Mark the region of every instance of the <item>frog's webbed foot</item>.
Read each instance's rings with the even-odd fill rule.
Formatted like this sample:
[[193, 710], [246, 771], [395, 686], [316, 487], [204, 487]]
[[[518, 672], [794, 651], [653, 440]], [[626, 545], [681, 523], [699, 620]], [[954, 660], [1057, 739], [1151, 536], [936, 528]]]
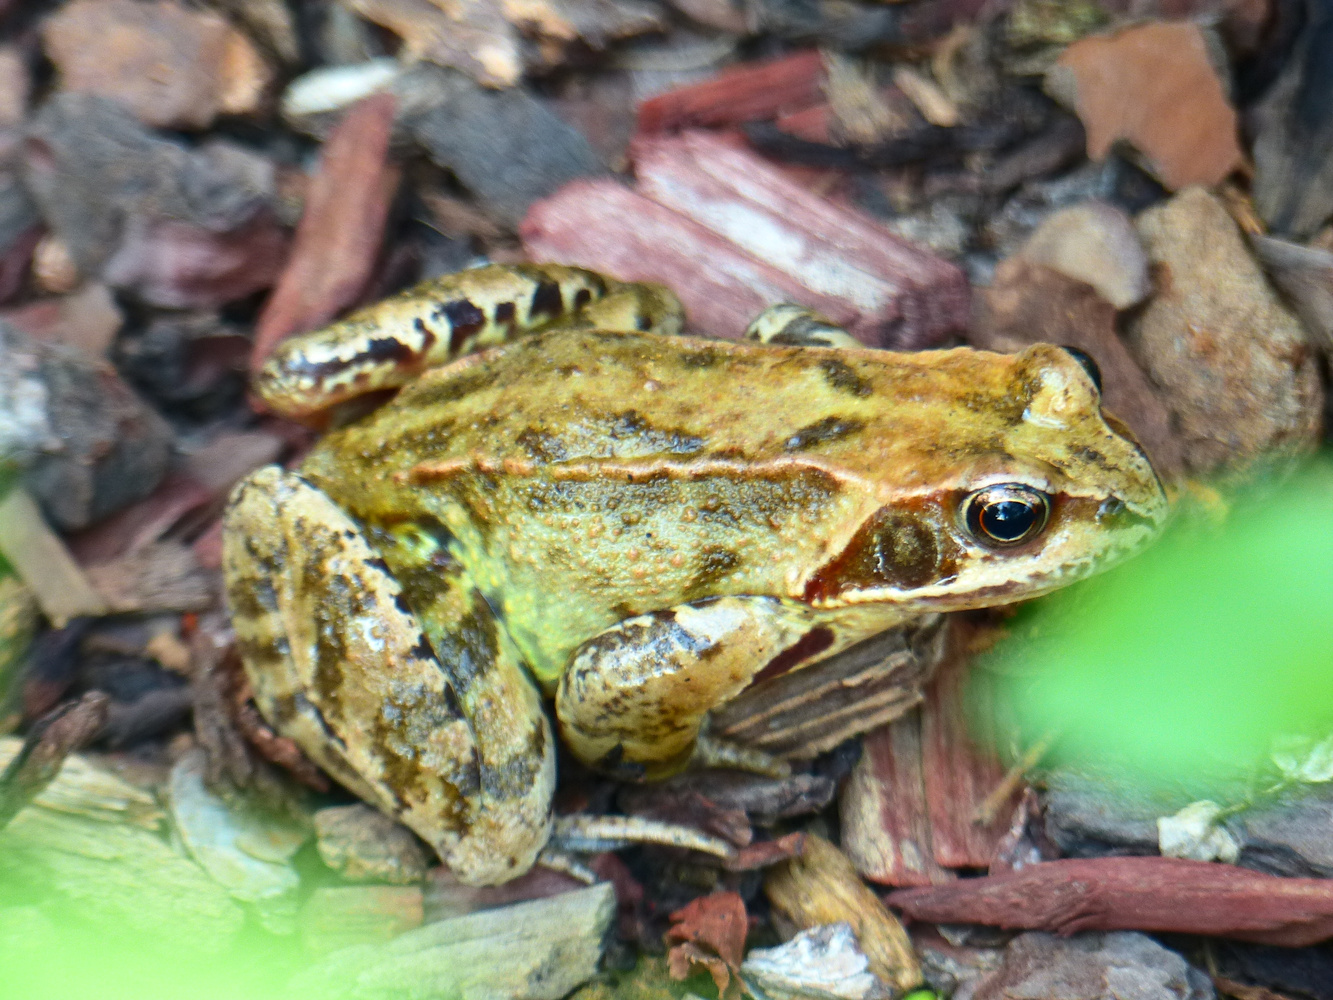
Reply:
[[636, 844], [650, 844], [692, 850], [726, 859], [733, 856], [736, 850], [728, 841], [690, 826], [634, 816], [578, 814], [558, 817], [555, 821], [548, 849], [556, 853], [596, 853], [609, 850], [617, 850]]
[[749, 772], [755, 774], [780, 779], [790, 777], [791, 767], [789, 763], [767, 752], [732, 741], [722, 739], [711, 734], [706, 724], [696, 739], [690, 765], [701, 768], [724, 768]]
[[[807, 611], [771, 597], [727, 597], [702, 600], [625, 620], [584, 643], [574, 654], [556, 692], [556, 713], [565, 742], [581, 760], [609, 774], [631, 780], [666, 776], [684, 768], [696, 753], [697, 740], [709, 711], [734, 698], [768, 665], [800, 642], [812, 628]], [[726, 747], [731, 764], [741, 759], [738, 751]]]
[[400, 387], [425, 370], [526, 334], [559, 325], [592, 326], [614, 332], [645, 331], [676, 333], [682, 327], [683, 310], [676, 296], [662, 286], [618, 283], [590, 270], [550, 264], [489, 265], [451, 274], [421, 284], [322, 329], [284, 340], [253, 379], [256, 392], [275, 410], [291, 417], [309, 416], [368, 393]]
[[769, 344], [787, 346], [855, 348], [862, 349], [867, 347], [822, 315], [805, 307], [790, 303], [783, 303], [768, 308], [751, 322], [744, 335], [744, 339]]
[[[223, 557], [226, 586], [238, 643], [261, 713], [339, 782], [418, 832], [466, 882], [502, 882], [528, 869], [549, 835], [554, 763], [549, 727], [534, 689], [488, 686], [484, 708], [476, 704], [487, 679], [519, 671], [518, 665], [498, 662], [517, 655], [491, 622], [481, 620], [472, 588], [460, 574], [453, 591], [458, 607], [467, 609], [473, 642], [462, 665], [436, 652], [377, 548], [372, 546], [358, 524], [308, 481], [272, 466], [258, 471], [236, 489], [226, 516]], [[502, 716], [509, 726], [502, 734], [477, 720]]]

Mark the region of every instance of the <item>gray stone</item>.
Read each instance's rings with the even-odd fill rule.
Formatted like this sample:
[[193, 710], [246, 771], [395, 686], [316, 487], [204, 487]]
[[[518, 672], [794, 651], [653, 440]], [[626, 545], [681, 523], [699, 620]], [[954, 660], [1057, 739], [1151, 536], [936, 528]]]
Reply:
[[961, 986], [954, 1000], [1043, 1000], [1048, 997], [1063, 1000], [1210, 1000], [1216, 995], [1208, 977], [1176, 953], [1164, 948], [1146, 935], [1134, 932], [1084, 934], [1064, 939], [1047, 933], [1031, 932], [1016, 937], [1005, 950], [1002, 966], [995, 972]]
[[68, 250], [80, 274], [129, 291], [152, 304], [170, 308], [213, 308], [270, 286], [286, 257], [288, 237], [278, 221], [275, 169], [268, 160], [237, 145], [217, 140], [195, 149], [155, 134], [114, 101], [87, 94], [65, 93], [49, 99], [32, 122], [23, 147], [24, 179], [48, 225]]
[[416, 143], [438, 164], [452, 171], [477, 200], [500, 221], [516, 227], [533, 202], [550, 194], [577, 177], [605, 174], [607, 170], [581, 132], [559, 119], [546, 104], [522, 88], [490, 91], [457, 71], [422, 68], [421, 73], [431, 72], [430, 85], [437, 90], [438, 100], [410, 123]]

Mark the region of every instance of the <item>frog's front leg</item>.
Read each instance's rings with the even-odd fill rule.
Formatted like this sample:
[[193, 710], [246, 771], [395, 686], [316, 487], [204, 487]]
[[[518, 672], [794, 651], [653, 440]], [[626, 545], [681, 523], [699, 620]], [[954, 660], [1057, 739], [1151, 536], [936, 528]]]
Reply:
[[488, 265], [440, 277], [361, 310], [332, 325], [282, 341], [254, 378], [254, 390], [276, 411], [294, 417], [309, 416], [364, 394], [402, 386], [426, 369], [447, 363], [461, 356], [554, 325], [586, 326], [609, 332], [655, 331], [674, 335], [683, 327], [683, 309], [673, 293], [659, 285], [617, 282], [587, 269], [549, 264]]
[[462, 880], [478, 884], [499, 883], [527, 871], [549, 836], [555, 759], [548, 722], [516, 652], [483, 600], [458, 566], [437, 566], [431, 622], [449, 642], [429, 640], [402, 587], [361, 528], [322, 492], [300, 477], [270, 466], [255, 473], [235, 491], [225, 521], [224, 574], [238, 642], [262, 714], [343, 785], [395, 816], [430, 843]]
[[809, 609], [771, 596], [709, 598], [628, 619], [583, 643], [573, 655], [556, 693], [556, 714], [564, 741], [578, 757], [593, 766], [626, 778], [663, 777], [688, 764], [708, 712], [737, 696], [769, 664], [779, 669], [795, 665], [830, 646], [832, 637], [812, 621]]

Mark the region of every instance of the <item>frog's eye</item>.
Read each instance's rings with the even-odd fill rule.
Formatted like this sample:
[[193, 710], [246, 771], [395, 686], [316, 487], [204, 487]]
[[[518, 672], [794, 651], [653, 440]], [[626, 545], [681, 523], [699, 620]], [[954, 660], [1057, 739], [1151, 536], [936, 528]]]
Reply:
[[1047, 494], [1023, 484], [999, 484], [976, 491], [967, 497], [963, 504], [964, 519], [968, 532], [980, 543], [994, 547], [1004, 547], [1016, 545], [1031, 539], [1045, 527], [1050, 512], [1050, 499]]
[[1100, 395], [1103, 389], [1102, 373], [1099, 366], [1091, 355], [1079, 348], [1069, 345], [1061, 345], [1062, 349], [1068, 353], [1085, 370]]

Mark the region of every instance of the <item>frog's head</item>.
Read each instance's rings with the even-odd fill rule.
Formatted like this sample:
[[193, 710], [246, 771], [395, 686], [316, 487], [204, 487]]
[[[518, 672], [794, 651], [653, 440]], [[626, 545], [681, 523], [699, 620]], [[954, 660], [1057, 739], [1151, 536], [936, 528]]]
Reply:
[[892, 491], [881, 487], [866, 515], [850, 527], [846, 543], [809, 578], [806, 599], [828, 606], [888, 601], [922, 610], [952, 610], [1001, 604], [1048, 592], [1107, 566], [1140, 548], [1163, 526], [1168, 506], [1159, 478], [1127, 427], [1102, 410], [1097, 365], [1082, 352], [1039, 343], [994, 365], [998, 356], [981, 352], [941, 352], [940, 365], [958, 366], [942, 384], [959, 388], [929, 445], [910, 456], [914, 474]]

